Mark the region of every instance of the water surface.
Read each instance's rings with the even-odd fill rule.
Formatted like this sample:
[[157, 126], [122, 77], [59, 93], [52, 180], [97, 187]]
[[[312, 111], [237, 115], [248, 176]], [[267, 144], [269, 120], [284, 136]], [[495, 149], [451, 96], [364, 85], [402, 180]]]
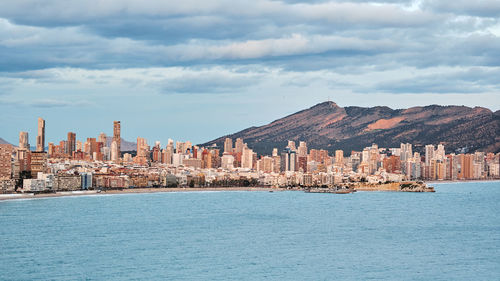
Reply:
[[300, 192], [209, 192], [134, 194], [103, 196], [81, 196], [0, 202], [0, 280], [138, 280], [168, 279], [181, 280], [330, 280], [334, 279], [359, 280], [382, 279], [409, 280], [498, 280], [500, 275], [500, 182], [436, 184], [436, 193], [362, 192], [346, 195], [324, 194], [308, 194]]

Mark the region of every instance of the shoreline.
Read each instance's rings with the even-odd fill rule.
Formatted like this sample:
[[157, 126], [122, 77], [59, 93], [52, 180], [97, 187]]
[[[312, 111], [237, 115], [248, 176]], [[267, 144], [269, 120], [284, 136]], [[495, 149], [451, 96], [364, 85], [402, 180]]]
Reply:
[[287, 191], [287, 189], [274, 188], [268, 187], [214, 187], [212, 188], [135, 188], [119, 190], [108, 190], [99, 192], [96, 190], [90, 190], [86, 191], [82, 190], [74, 191], [64, 191], [52, 193], [42, 193], [38, 194], [30, 193], [22, 193], [0, 194], [0, 201], [14, 200], [37, 199], [60, 197], [80, 196], [105, 195], [128, 194], [155, 193], [182, 192], [201, 192], [206, 191], [210, 192], [225, 191], [259, 191], [263, 192], [276, 191]]
[[[176, 187], [174, 188], [141, 188], [119, 189], [103, 190], [99, 192], [96, 190], [61, 191], [53, 193], [41, 193], [37, 194], [31, 193], [16, 193], [0, 194], [0, 201], [35, 199], [51, 198], [58, 197], [68, 197], [82, 196], [103, 195], [131, 194], [152, 193], [184, 192], [206, 192], [229, 191], [254, 191], [267, 192], [292, 191], [303, 190], [301, 189], [291, 189], [271, 187], [199, 187], [195, 188], [183, 187]], [[425, 184], [449, 184], [456, 183], [479, 182], [500, 182], [500, 179], [480, 179], [476, 180], [454, 180], [432, 181], [424, 181]], [[364, 189], [359, 187], [358, 191], [376, 191], [375, 188]], [[394, 190], [378, 190], [381, 191], [396, 191]]]

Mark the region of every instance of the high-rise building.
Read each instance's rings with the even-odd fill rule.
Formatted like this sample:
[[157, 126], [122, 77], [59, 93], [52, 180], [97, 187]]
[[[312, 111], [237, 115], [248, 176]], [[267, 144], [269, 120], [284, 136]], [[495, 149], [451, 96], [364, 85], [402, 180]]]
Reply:
[[268, 156], [265, 156], [263, 157], [257, 161], [257, 170], [260, 171], [267, 173], [269, 173], [273, 172], [273, 158]]
[[412, 150], [412, 144], [408, 143], [401, 143], [400, 147], [401, 151], [400, 155], [401, 161], [405, 162], [406, 161], [411, 158], [412, 158], [413, 153]]
[[108, 146], [107, 141], [107, 137], [105, 133], [101, 132], [98, 137], [98, 142], [104, 143], [103, 144], [103, 146], [106, 147]]
[[242, 169], [243, 168], [247, 168], [252, 169], [253, 167], [253, 150], [245, 146], [243, 149], [241, 164]]
[[[307, 153], [306, 156], [297, 156], [297, 170], [303, 172], [307, 172]], [[300, 150], [300, 147], [299, 148]]]
[[76, 151], [81, 151], [79, 152], [83, 151], [83, 145], [81, 141], [77, 140], [76, 143]]
[[343, 165], [344, 159], [344, 155], [343, 150], [336, 150], [335, 153], [335, 164], [339, 165]]
[[300, 141], [299, 144], [299, 146], [297, 150], [297, 153], [299, 157], [307, 157], [308, 153], [308, 150], [306, 142]]
[[445, 156], [445, 150], [444, 145], [440, 144], [438, 144], [436, 151], [435, 149], [434, 158], [435, 158], [439, 160], [444, 160]]
[[426, 145], [425, 148], [425, 165], [430, 167], [431, 161], [434, 157], [435, 150], [434, 145]]
[[224, 152], [227, 153], [232, 153], [233, 151], [233, 144], [232, 139], [228, 138], [226, 138], [224, 144]]
[[43, 152], [45, 148], [45, 120], [40, 117], [38, 119], [38, 131], [37, 140], [36, 151], [38, 151]]
[[290, 149], [292, 148], [288, 147], [281, 153], [280, 170], [283, 171], [296, 171], [296, 165], [297, 161], [296, 152]]
[[212, 168], [218, 168], [222, 165], [221, 164], [220, 150], [215, 148], [214, 149], [210, 149], [211, 153], [211, 155], [212, 161], [211, 159], [212, 164]]
[[120, 121], [114, 121], [113, 140], [114, 141], [115, 141], [117, 146], [118, 158], [120, 158], [121, 150], [121, 125]]
[[388, 157], [385, 157], [383, 160], [383, 166], [387, 173], [400, 173], [401, 171], [400, 165], [401, 163], [400, 158], [401, 157], [392, 155]]
[[103, 148], [102, 146], [101, 152], [103, 156], [103, 160], [106, 161], [110, 161], [111, 159], [111, 148], [109, 147], [104, 146]]
[[111, 144], [111, 161], [116, 162], [118, 162], [120, 157], [119, 156], [118, 144], [117, 143], [114, 139]]
[[172, 159], [174, 151], [173, 147], [173, 143], [170, 143], [170, 141], [166, 148], [162, 151], [162, 163], [168, 164], [172, 164]]
[[95, 160], [93, 156], [95, 151], [100, 153], [100, 149], [96, 140], [96, 138], [87, 138], [87, 140], [85, 143], [85, 153], [87, 154]]
[[212, 168], [212, 159], [210, 151], [206, 149], [204, 149], [202, 153], [202, 168], [208, 169]]
[[33, 178], [36, 178], [39, 172], [45, 173], [46, 172], [47, 162], [47, 153], [42, 151], [37, 151], [35, 152], [31, 152], [31, 174]]
[[313, 161], [327, 165], [329, 161], [328, 151], [324, 150], [321, 150], [311, 149], [309, 155], [310, 161]]
[[234, 160], [234, 156], [233, 155], [224, 153], [222, 157], [221, 158], [221, 167], [225, 169], [232, 169], [234, 167], [233, 164]]
[[149, 147], [145, 138], [138, 137], [137, 140], [137, 154], [135, 159], [135, 163], [142, 165], [146, 165], [148, 164], [149, 156]]
[[237, 153], [242, 153], [243, 151], [244, 144], [243, 139], [239, 138], [237, 138], [235, 143], [235, 147], [234, 152]]
[[56, 147], [54, 143], [53, 142], [49, 142], [48, 145], [48, 154], [49, 158], [51, 158], [55, 156], [56, 152]]
[[161, 152], [161, 146], [159, 142], [156, 142], [155, 145], [152, 150], [152, 161], [156, 163], [161, 162], [161, 157], [162, 159]]
[[66, 143], [67, 148], [66, 155], [67, 153], [70, 157], [72, 156], [74, 151], [76, 151], [76, 134], [72, 132], [68, 132], [67, 137], [67, 145]]
[[12, 163], [11, 159], [13, 147], [9, 144], [0, 144], [0, 179], [11, 179], [12, 175]]
[[175, 152], [180, 154], [184, 154], [185, 153], [187, 148], [185, 143], [184, 142], [176, 141], [176, 143], [175, 148], [176, 148]]
[[30, 150], [29, 143], [29, 141], [28, 132], [20, 132], [19, 135], [19, 148], [21, 149]]

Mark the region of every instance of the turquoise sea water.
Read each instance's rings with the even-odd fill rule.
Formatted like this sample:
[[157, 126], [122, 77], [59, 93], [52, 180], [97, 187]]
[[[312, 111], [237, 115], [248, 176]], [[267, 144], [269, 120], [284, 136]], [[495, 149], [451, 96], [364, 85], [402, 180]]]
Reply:
[[404, 280], [500, 280], [500, 182], [469, 183], [435, 184], [437, 193], [360, 192], [346, 195], [324, 194], [308, 194], [300, 192], [210, 192], [135, 194], [104, 196], [86, 196], [0, 202], [0, 280], [150, 280], [159, 279], [188, 280], [332, 280], [336, 279], [355, 280], [385, 279]]

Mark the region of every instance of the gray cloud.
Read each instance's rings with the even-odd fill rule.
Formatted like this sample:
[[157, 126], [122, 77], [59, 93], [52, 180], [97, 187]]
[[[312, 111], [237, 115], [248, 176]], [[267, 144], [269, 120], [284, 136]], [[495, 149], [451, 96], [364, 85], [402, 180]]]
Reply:
[[76, 107], [91, 106], [92, 104], [91, 102], [83, 100], [68, 101], [68, 100], [44, 99], [37, 99], [28, 101], [22, 100], [18, 100], [2, 99], [0, 102], [2, 105], [19, 107], [20, 106], [26, 107], [43, 108], [51, 108], [72, 107]]
[[[35, 0], [19, 0], [3, 5], [0, 11], [0, 76], [55, 84], [75, 82], [57, 73], [43, 70], [69, 68], [109, 70], [116, 69], [163, 67], [242, 67], [255, 65], [299, 73], [320, 70], [356, 75], [405, 68], [427, 69], [445, 66], [465, 69], [487, 67], [500, 68], [500, 23], [498, 15], [500, 4], [494, 0], [470, 1], [351, 0], [333, 1], [271, 1], [267, 0], [245, 1], [224, 0], [204, 1], [186, 0], [180, 1], [98, 0], [82, 1], [48, 0], [41, 3]], [[175, 78], [168, 78], [161, 87], [164, 93], [213, 93], [230, 92], [251, 87], [260, 81], [258, 76], [249, 76], [244, 70], [241, 76], [184, 74]], [[433, 78], [415, 74], [417, 79], [378, 85], [374, 90], [401, 92], [479, 92], [487, 89], [453, 73], [441, 73], [447, 80], [439, 81]], [[308, 85], [308, 81], [302, 82], [298, 80], [284, 83], [284, 85]], [[124, 81], [140, 85], [140, 81], [127, 77]], [[480, 72], [478, 79], [490, 77], [487, 72]]]
[[425, 8], [432, 9], [437, 12], [453, 13], [463, 15], [468, 15], [484, 17], [500, 17], [500, 2], [496, 0], [480, 0], [476, 1], [464, 0], [455, 0], [451, 1], [443, 0], [427, 0], [423, 2]]
[[471, 69], [442, 74], [433, 74], [416, 76], [410, 79], [403, 79], [384, 82], [377, 85], [376, 89], [384, 92], [395, 93], [440, 93], [444, 94], [461, 93], [472, 93], [476, 94], [491, 91], [500, 91], [500, 69], [493, 69], [473, 68]]
[[31, 102], [27, 103], [31, 106], [36, 107], [46, 108], [65, 107], [74, 107], [78, 106], [78, 107], [91, 105], [92, 104], [86, 101], [69, 101], [57, 100], [53, 100], [41, 99], [43, 100], [38, 100]]
[[221, 93], [237, 93], [242, 89], [257, 85], [260, 81], [262, 77], [260, 75], [250, 74], [242, 74], [222, 72], [199, 72], [197, 73], [193, 73], [185, 74], [179, 77], [165, 79], [161, 84], [161, 89], [162, 93], [169, 94], [187, 93], [192, 94]]

